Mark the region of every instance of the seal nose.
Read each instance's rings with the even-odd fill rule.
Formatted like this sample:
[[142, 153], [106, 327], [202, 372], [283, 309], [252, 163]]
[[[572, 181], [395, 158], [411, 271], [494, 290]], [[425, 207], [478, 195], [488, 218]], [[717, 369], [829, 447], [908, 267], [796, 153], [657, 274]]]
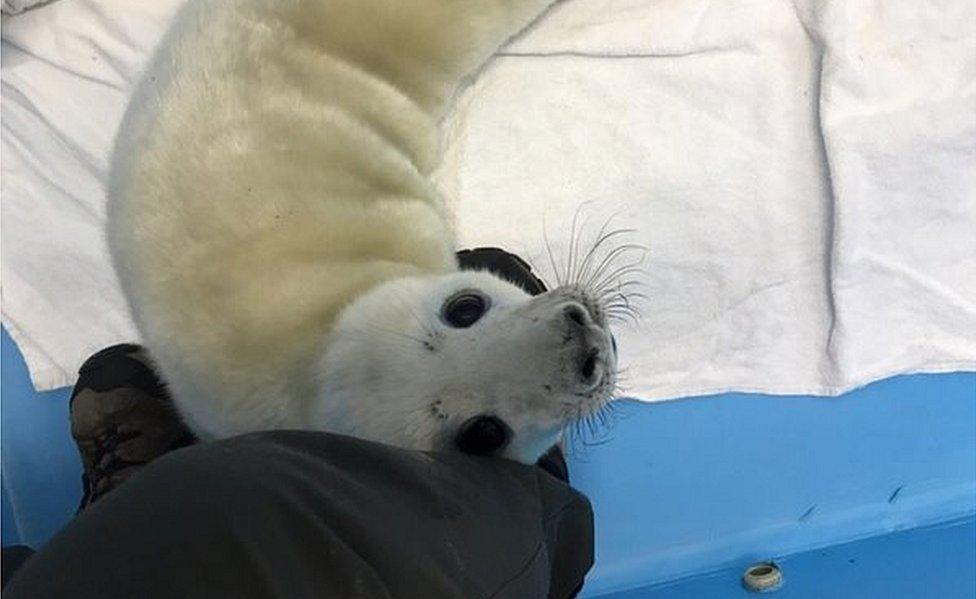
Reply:
[[600, 382], [605, 358], [594, 336], [594, 321], [588, 310], [582, 305], [573, 300], [562, 305], [560, 309], [564, 321], [568, 327], [570, 337], [577, 340], [577, 349], [573, 352], [575, 363], [575, 374], [577, 389], [586, 392], [590, 391]]

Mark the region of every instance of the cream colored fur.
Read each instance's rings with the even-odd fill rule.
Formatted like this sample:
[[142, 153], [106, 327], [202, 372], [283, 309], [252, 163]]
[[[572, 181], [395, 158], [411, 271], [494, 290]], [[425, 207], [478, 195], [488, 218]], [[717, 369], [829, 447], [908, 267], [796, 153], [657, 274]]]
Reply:
[[[422, 449], [438, 448], [434, 427], [414, 434], [391, 431], [410, 409], [393, 409], [396, 381], [388, 380], [385, 394], [368, 384], [370, 350], [354, 344], [352, 328], [339, 335], [333, 330], [343, 310], [353, 312], [352, 321], [370, 317], [357, 304], [391, 283], [401, 291], [386, 291], [431, 316], [442, 302], [411, 282], [451, 280], [456, 269], [453, 238], [439, 198], [427, 177], [438, 162], [438, 121], [460, 79], [478, 68], [498, 46], [540, 14], [551, 0], [195, 0], [181, 13], [140, 86], [118, 135], [110, 186], [108, 234], [111, 252], [136, 322], [185, 419], [198, 434], [209, 439], [268, 428], [309, 428], [335, 430]], [[406, 313], [401, 305], [385, 327], [404, 330]], [[508, 285], [499, 293], [527, 301], [525, 294]], [[529, 461], [541, 452], [535, 447], [513, 457]], [[541, 446], [555, 438], [549, 417]], [[373, 406], [358, 415], [349, 402]], [[341, 338], [357, 347], [343, 355]], [[390, 366], [395, 352], [377, 363]], [[371, 429], [363, 419], [384, 423]]]

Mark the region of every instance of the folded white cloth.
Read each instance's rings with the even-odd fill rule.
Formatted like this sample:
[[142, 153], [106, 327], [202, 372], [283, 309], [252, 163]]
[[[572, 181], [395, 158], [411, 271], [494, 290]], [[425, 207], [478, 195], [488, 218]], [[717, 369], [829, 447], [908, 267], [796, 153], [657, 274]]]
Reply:
[[3, 0], [0, 4], [0, 12], [11, 15], [18, 14], [26, 10], [40, 5], [52, 0]]
[[[546, 274], [543, 221], [558, 263], [568, 255], [569, 224], [578, 211], [591, 235], [611, 213], [648, 249], [642, 321], [618, 334], [630, 394], [650, 400], [731, 390], [783, 393], [833, 394], [895, 373], [976, 369], [976, 27], [976, 9], [969, 0], [771, 2], [767, 0], [567, 0], [506, 49], [458, 97], [454, 111], [445, 118], [445, 160], [437, 176], [456, 214], [460, 246], [499, 245], [524, 255]], [[3, 321], [23, 351], [39, 389], [68, 384], [85, 356], [109, 343], [135, 339], [101, 241], [104, 178], [112, 136], [137, 73], [181, 0], [140, 3], [107, 0], [56, 2], [3, 22], [2, 110]]]
[[828, 0], [800, 3], [753, 0], [654, 2], [646, 0], [581, 0], [563, 3], [535, 29], [504, 52], [460, 98], [449, 120], [448, 155], [439, 175], [449, 197], [455, 198], [462, 245], [498, 243], [546, 264], [540, 241], [543, 216], [558, 255], [568, 253], [566, 232], [578, 203], [589, 200], [595, 225], [605, 214], [620, 213], [620, 223], [639, 228], [638, 240], [649, 247], [643, 322], [619, 338], [632, 393], [647, 399], [738, 390], [779, 393], [833, 394], [895, 373], [976, 368], [976, 26], [976, 5], [967, 0], [909, 2]]
[[134, 83], [180, 1], [141, 2], [89, 0], [75, 0], [44, 5], [2, 21], [2, 61], [0, 99], [2, 114], [0, 181], [2, 236], [2, 321], [24, 355], [35, 387], [41, 390], [73, 384], [78, 367], [91, 354], [107, 345], [137, 338], [103, 244], [104, 190], [112, 141]]

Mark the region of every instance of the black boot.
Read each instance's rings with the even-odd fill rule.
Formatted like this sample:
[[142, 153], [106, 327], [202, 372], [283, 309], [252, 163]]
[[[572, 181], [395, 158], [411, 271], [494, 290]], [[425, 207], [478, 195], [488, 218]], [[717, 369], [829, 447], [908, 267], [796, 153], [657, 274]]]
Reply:
[[194, 437], [181, 421], [163, 384], [157, 376], [143, 348], [137, 345], [125, 344], [107, 348], [90, 357], [81, 368], [70, 402], [71, 429], [83, 462], [83, 496], [79, 507], [80, 511], [119, 485], [141, 467], [167, 452], [195, 442]]

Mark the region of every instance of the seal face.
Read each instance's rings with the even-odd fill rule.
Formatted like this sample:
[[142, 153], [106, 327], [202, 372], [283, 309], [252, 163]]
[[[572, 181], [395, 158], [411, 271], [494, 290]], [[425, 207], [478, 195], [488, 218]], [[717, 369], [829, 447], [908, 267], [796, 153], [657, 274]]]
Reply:
[[558, 440], [567, 425], [598, 410], [608, 403], [616, 386], [617, 353], [602, 305], [584, 288], [571, 284], [534, 297], [516, 286], [485, 272], [462, 272], [439, 276], [409, 277], [383, 283], [351, 304], [339, 317], [318, 367], [321, 391], [309, 412], [310, 422], [346, 434], [417, 449], [436, 450], [458, 447], [473, 453], [493, 453], [531, 464]]

